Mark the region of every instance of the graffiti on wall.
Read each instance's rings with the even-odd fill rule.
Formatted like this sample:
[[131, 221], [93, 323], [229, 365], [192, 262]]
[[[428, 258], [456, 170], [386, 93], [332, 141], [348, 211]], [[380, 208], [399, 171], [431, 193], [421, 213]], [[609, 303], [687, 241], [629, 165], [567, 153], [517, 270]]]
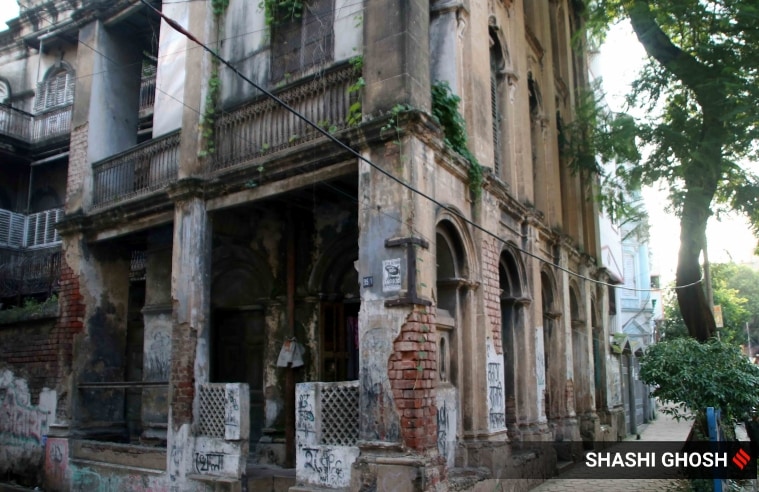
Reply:
[[31, 404], [31, 397], [25, 381], [15, 378], [8, 370], [0, 376], [0, 436], [0, 442], [4, 445], [24, 445], [29, 444], [42, 445], [42, 436], [47, 434], [51, 416], [51, 410], [43, 408]]
[[209, 453], [196, 452], [194, 457], [193, 464], [194, 469], [196, 473], [205, 474], [215, 472], [221, 472], [224, 468], [224, 453], [208, 452]]
[[56, 490], [64, 490], [67, 486], [68, 458], [69, 452], [67, 439], [55, 438], [48, 438], [46, 443], [45, 466], [46, 486], [51, 489]]
[[314, 423], [315, 419], [311, 403], [308, 394], [301, 394], [298, 399], [297, 408], [296, 428], [296, 432], [302, 433], [303, 437], [307, 438], [314, 433]]
[[321, 484], [335, 486], [340, 483], [343, 476], [343, 462], [331, 448], [320, 448], [314, 447], [312, 448], [304, 447], [300, 449], [305, 459], [304, 463], [304, 467], [311, 470], [317, 474]]
[[487, 347], [487, 373], [486, 371], [488, 394], [487, 400], [488, 406], [488, 414], [489, 430], [495, 430], [505, 429], [506, 425], [504, 384], [503, 361], [503, 356], [496, 353], [489, 338], [486, 343]]

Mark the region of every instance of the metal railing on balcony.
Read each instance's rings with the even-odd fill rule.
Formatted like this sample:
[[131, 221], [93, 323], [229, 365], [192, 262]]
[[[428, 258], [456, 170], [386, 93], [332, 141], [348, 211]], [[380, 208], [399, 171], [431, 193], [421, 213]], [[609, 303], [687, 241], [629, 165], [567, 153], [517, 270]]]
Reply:
[[30, 250], [13, 250], [0, 252], [0, 297], [10, 297], [18, 295], [25, 295], [43, 293], [50, 294], [57, 290], [61, 267], [61, 250], [60, 245]]
[[0, 105], [0, 133], [8, 135], [26, 141], [30, 140], [33, 115], [6, 105]]
[[146, 115], [152, 112], [155, 101], [156, 83], [156, 74], [145, 76], [143, 76], [141, 81], [140, 92], [139, 112], [141, 116]]
[[[270, 99], [262, 97], [246, 105], [224, 114], [218, 118], [215, 129], [215, 157], [210, 170], [216, 171], [247, 162], [283, 149], [320, 137], [320, 133]], [[281, 90], [277, 94], [283, 101], [327, 130], [333, 132], [345, 128], [350, 106], [357, 96], [349, 91], [349, 87], [359, 78], [353, 67], [347, 66], [310, 79], [305, 83]]]
[[179, 151], [180, 133], [177, 131], [159, 138], [151, 140], [110, 158], [93, 164], [94, 197], [93, 202], [96, 207], [106, 206], [124, 200], [159, 190], [175, 180], [177, 176]]

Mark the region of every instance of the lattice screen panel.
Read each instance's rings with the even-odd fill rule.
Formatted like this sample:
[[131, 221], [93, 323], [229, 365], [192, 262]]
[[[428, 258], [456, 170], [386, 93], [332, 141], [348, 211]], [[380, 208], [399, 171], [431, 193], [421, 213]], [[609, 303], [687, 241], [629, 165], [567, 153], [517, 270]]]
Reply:
[[358, 385], [338, 385], [332, 386], [326, 385], [321, 388], [321, 444], [343, 446], [355, 446], [359, 436], [359, 396]]
[[199, 410], [198, 433], [202, 436], [221, 438], [225, 438], [225, 408], [226, 386], [223, 382], [218, 384], [205, 384], [200, 386], [199, 401]]

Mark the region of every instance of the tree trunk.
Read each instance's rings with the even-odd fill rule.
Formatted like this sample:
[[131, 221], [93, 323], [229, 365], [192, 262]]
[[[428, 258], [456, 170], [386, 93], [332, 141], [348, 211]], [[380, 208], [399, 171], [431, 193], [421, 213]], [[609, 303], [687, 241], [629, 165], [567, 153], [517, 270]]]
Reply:
[[716, 334], [716, 323], [703, 287], [701, 268], [699, 262], [699, 257], [704, 245], [706, 225], [710, 214], [711, 197], [705, 197], [702, 193], [692, 192], [687, 192], [683, 206], [683, 212], [681, 217], [680, 246], [676, 276], [677, 294], [678, 302], [683, 319], [690, 335], [701, 341], [705, 341]]

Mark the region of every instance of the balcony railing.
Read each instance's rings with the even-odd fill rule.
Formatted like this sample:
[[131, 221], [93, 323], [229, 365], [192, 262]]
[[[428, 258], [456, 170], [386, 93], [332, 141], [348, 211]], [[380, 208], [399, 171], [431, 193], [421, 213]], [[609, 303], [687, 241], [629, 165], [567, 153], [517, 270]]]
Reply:
[[151, 113], [155, 102], [156, 80], [156, 74], [142, 77], [140, 89], [140, 95], [139, 110], [141, 116]]
[[0, 133], [14, 137], [22, 140], [29, 141], [31, 134], [33, 115], [5, 105], [0, 105]]
[[[218, 119], [215, 130], [216, 157], [212, 164], [212, 171], [228, 168], [319, 137], [320, 133], [270, 99], [263, 97], [223, 115]], [[278, 97], [295, 109], [327, 130], [334, 132], [345, 128], [349, 109], [356, 95], [348, 91], [349, 87], [357, 80], [358, 76], [352, 67], [344, 67], [338, 70], [311, 79], [306, 83], [287, 88], [277, 93]]]
[[175, 180], [177, 176], [180, 135], [178, 131], [159, 138], [149, 141], [108, 159], [93, 164], [94, 198], [94, 206], [99, 207], [106, 206], [116, 202], [150, 193], [164, 187]]
[[34, 142], [69, 133], [71, 125], [72, 105], [63, 106], [37, 115], [32, 115], [23, 111], [0, 104], [0, 133], [29, 142]]
[[0, 297], [10, 297], [18, 295], [25, 295], [43, 293], [50, 294], [57, 290], [61, 267], [61, 249], [59, 245], [50, 247], [27, 250], [17, 250], [5, 251], [0, 254]]
[[61, 239], [54, 225], [63, 218], [63, 209], [59, 208], [27, 215], [0, 209], [0, 246], [15, 248], [38, 248], [52, 246], [60, 243]]

